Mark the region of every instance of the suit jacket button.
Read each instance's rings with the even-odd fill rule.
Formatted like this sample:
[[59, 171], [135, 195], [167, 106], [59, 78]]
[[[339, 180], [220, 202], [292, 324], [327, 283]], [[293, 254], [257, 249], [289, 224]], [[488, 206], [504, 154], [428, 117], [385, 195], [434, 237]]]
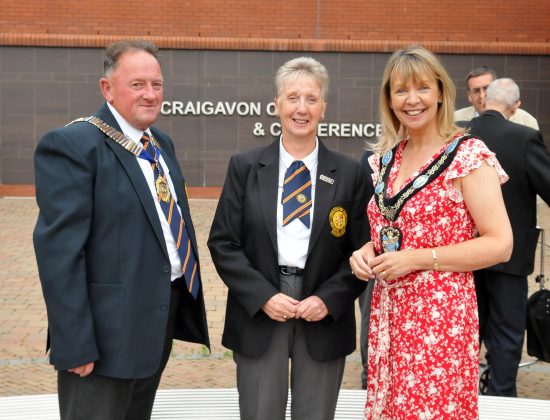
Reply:
[[164, 274], [167, 274], [171, 272], [171, 268], [168, 266], [164, 266], [163, 270]]
[[162, 303], [160, 306], [160, 308], [162, 311], [166, 311], [168, 309], [168, 305], [166, 303]]

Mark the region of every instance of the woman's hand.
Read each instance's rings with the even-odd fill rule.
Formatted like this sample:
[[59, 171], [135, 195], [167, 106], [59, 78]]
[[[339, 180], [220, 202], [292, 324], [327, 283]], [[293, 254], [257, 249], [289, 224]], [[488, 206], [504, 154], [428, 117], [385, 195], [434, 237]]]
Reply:
[[371, 268], [371, 262], [375, 257], [376, 254], [374, 248], [374, 244], [369, 241], [358, 250], [354, 251], [352, 255], [349, 260], [351, 269], [353, 274], [359, 279], [367, 281], [376, 277]]
[[399, 277], [404, 276], [416, 270], [422, 269], [422, 266], [429, 266], [430, 261], [429, 250], [424, 250], [410, 250], [391, 252], [387, 252], [373, 258], [370, 262], [370, 266], [374, 274], [378, 277], [384, 280], [392, 280]]
[[297, 308], [299, 301], [289, 296], [282, 293], [278, 293], [270, 298], [262, 307], [262, 310], [272, 319], [279, 322], [286, 322], [288, 319], [295, 318], [296, 314]]
[[326, 306], [322, 300], [317, 296], [313, 295], [303, 300], [297, 305], [297, 309], [295, 317], [297, 319], [301, 318], [309, 322], [313, 322], [320, 321], [325, 318], [328, 314], [328, 310]]

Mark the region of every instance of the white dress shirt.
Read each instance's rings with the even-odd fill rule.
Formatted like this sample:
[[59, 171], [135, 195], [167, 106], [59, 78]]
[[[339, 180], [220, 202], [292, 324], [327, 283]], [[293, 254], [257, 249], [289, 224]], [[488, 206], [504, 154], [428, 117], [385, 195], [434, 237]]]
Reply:
[[[278, 259], [279, 265], [304, 268], [306, 262], [311, 231], [313, 224], [313, 216], [315, 200], [315, 194], [316, 178], [318, 163], [318, 139], [316, 139], [315, 149], [309, 155], [302, 159], [296, 159], [285, 150], [283, 144], [281, 135], [279, 150], [279, 173], [278, 186], [277, 209], [277, 231]], [[283, 206], [281, 202], [282, 197], [285, 174], [290, 165], [297, 160], [301, 160], [310, 172], [312, 184], [311, 189], [312, 206], [310, 213], [310, 228], [297, 218], [285, 226], [282, 225], [283, 217]]]
[[[148, 160], [142, 158], [136, 157], [138, 163], [148, 184], [159, 217], [171, 264], [171, 281], [182, 276], [182, 264], [178, 252], [173, 234], [158, 200], [153, 170], [151, 164]], [[141, 139], [144, 132], [132, 126], [108, 103], [107, 104], [110, 110], [115, 118], [123, 133], [137, 144], [141, 144]], [[159, 159], [169, 184], [170, 191], [173, 196], [177, 203], [177, 198], [173, 184], [169, 173], [169, 169], [164, 160], [161, 153], [160, 159]], [[147, 129], [145, 132], [150, 136], [153, 134]], [[179, 206], [176, 206], [179, 212], [181, 213]]]

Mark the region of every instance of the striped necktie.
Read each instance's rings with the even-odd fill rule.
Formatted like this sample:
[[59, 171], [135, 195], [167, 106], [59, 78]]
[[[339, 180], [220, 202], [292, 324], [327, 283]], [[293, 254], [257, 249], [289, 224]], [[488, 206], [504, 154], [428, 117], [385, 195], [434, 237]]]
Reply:
[[181, 260], [183, 273], [188, 291], [196, 299], [199, 291], [200, 277], [195, 256], [191, 244], [189, 235], [184, 220], [180, 214], [176, 203], [173, 196], [170, 191], [168, 182], [161, 164], [159, 160], [160, 152], [148, 135], [144, 133], [141, 139], [146, 155], [140, 156], [148, 160], [151, 164], [153, 170], [158, 200], [169, 225], [177, 247], [179, 256]]
[[310, 227], [310, 213], [312, 205], [311, 192], [311, 176], [309, 171], [302, 161], [294, 161], [288, 169], [285, 174], [282, 197], [283, 211], [283, 226], [285, 226], [298, 217], [303, 222], [305, 226]]

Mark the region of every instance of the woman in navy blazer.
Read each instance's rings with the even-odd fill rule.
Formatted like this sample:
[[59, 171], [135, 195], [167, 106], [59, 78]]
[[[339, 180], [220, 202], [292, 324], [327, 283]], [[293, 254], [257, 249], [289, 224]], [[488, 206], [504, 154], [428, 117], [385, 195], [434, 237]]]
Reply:
[[[368, 241], [369, 228], [364, 211], [368, 195], [368, 183], [365, 171], [356, 161], [327, 149], [316, 136], [319, 121], [325, 116], [328, 76], [324, 67], [314, 59], [301, 57], [284, 64], [277, 73], [275, 80], [276, 97], [275, 104], [282, 128], [282, 136], [269, 146], [246, 152], [232, 157], [210, 234], [208, 244], [218, 273], [229, 289], [222, 344], [233, 351], [237, 367], [237, 381], [242, 419], [283, 419], [287, 401], [289, 364], [291, 358], [292, 418], [321, 420], [333, 418], [346, 355], [354, 351], [356, 344], [354, 302], [365, 286], [351, 274], [348, 259], [355, 247]], [[283, 226], [283, 206], [281, 202], [287, 170], [295, 160], [302, 161], [310, 174], [313, 208], [304, 212], [309, 226], [299, 217]], [[307, 206], [307, 199], [297, 194], [296, 199]]]

